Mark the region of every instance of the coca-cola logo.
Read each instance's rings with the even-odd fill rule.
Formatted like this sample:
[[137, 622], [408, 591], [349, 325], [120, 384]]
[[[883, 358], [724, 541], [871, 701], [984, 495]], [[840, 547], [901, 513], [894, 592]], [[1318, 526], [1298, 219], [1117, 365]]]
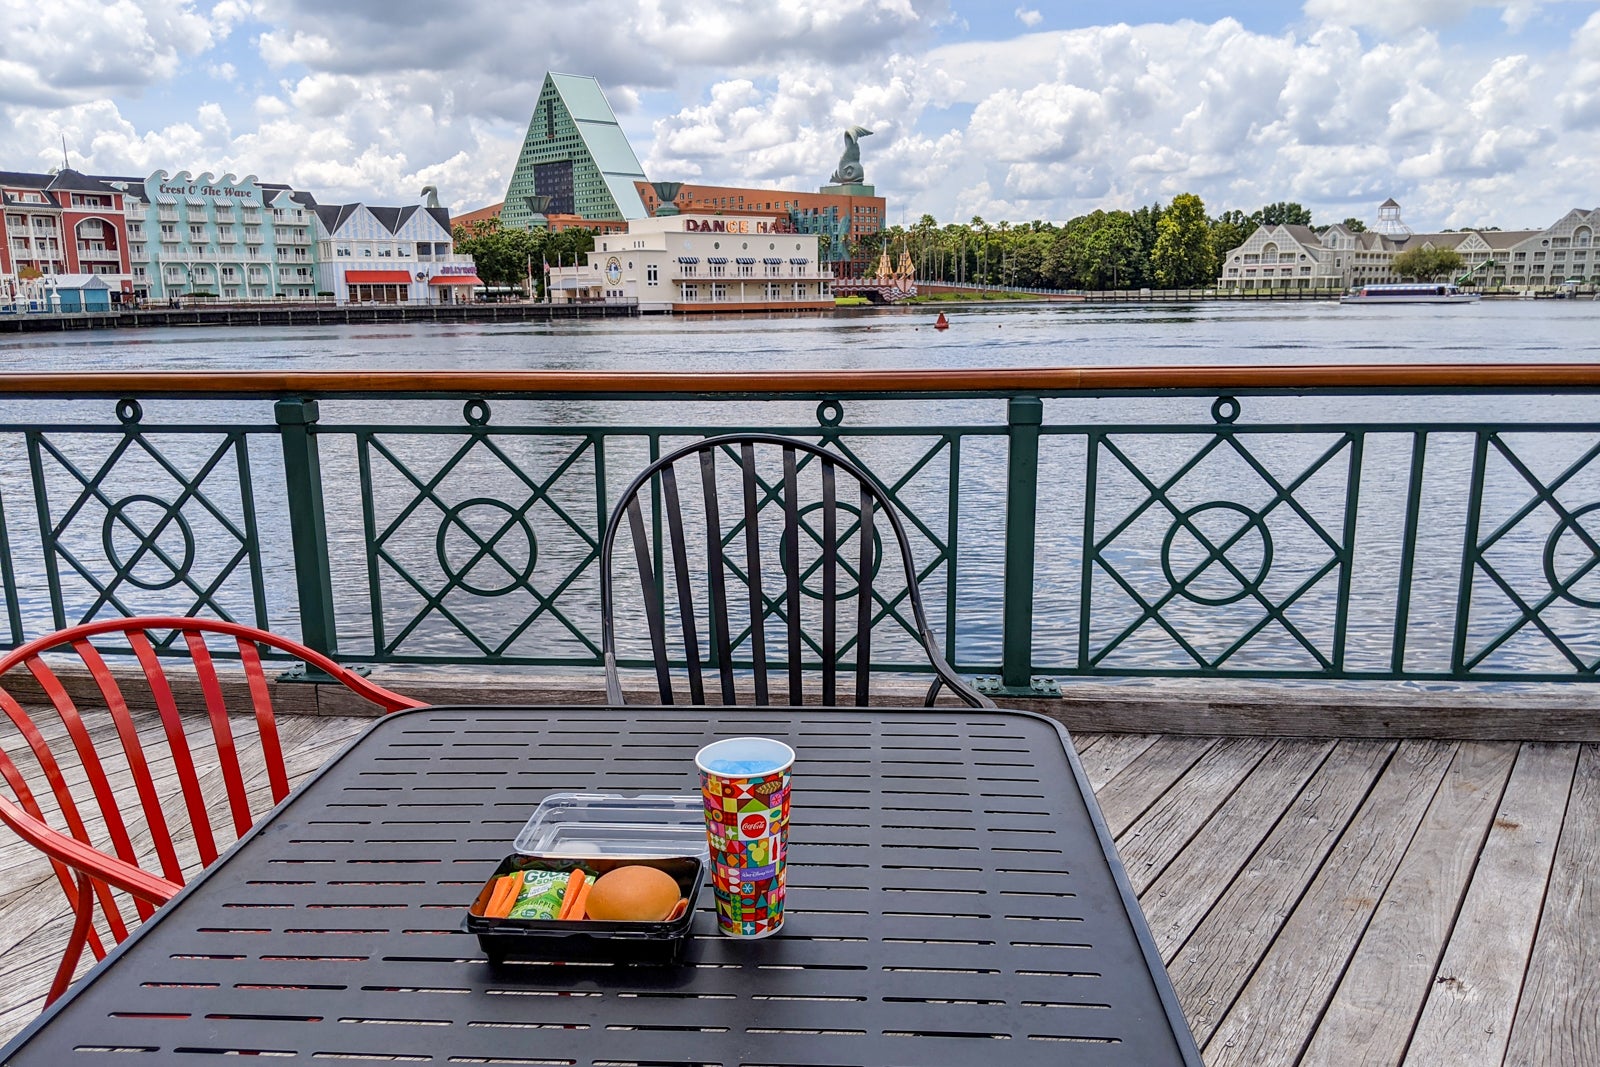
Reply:
[[751, 814], [743, 817], [740, 824], [740, 830], [745, 837], [759, 837], [766, 832], [768, 824], [767, 818], [759, 814]]

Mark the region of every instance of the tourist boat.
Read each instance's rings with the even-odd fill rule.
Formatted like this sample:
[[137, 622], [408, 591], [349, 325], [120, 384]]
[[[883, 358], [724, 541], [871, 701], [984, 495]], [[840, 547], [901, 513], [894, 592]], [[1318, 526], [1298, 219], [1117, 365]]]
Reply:
[[1480, 298], [1480, 294], [1464, 291], [1452, 283], [1397, 283], [1393, 284], [1376, 284], [1361, 286], [1341, 296], [1340, 303], [1367, 304], [1456, 304], [1477, 302]]

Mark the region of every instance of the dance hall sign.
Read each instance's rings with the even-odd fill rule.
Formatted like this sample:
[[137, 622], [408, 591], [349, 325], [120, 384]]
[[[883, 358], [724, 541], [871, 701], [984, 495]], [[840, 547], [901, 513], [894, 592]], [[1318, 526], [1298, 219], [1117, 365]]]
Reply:
[[770, 221], [763, 219], [701, 219], [685, 218], [683, 227], [685, 232], [744, 234], [766, 234], [775, 232]]

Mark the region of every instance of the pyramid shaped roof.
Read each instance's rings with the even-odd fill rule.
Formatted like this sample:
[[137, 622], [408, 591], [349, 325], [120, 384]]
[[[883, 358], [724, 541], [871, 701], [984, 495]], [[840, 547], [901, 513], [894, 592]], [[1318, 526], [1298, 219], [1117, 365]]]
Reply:
[[634, 182], [645, 180], [643, 170], [596, 78], [551, 72], [546, 75], [507, 192], [501, 218], [507, 226], [530, 227], [533, 215], [526, 198], [539, 194], [557, 197], [550, 210], [557, 213], [574, 213], [591, 219], [643, 219], [647, 214]]

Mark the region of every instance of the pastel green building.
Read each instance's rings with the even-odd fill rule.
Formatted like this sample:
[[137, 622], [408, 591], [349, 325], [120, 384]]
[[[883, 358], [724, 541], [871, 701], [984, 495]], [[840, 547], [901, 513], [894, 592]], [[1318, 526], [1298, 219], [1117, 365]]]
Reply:
[[[587, 219], [636, 220], [648, 216], [634, 182], [645, 181], [644, 173], [596, 78], [547, 72], [499, 217], [506, 227], [532, 229], [539, 214], [575, 214]], [[536, 210], [535, 196], [549, 197], [542, 213]]]

